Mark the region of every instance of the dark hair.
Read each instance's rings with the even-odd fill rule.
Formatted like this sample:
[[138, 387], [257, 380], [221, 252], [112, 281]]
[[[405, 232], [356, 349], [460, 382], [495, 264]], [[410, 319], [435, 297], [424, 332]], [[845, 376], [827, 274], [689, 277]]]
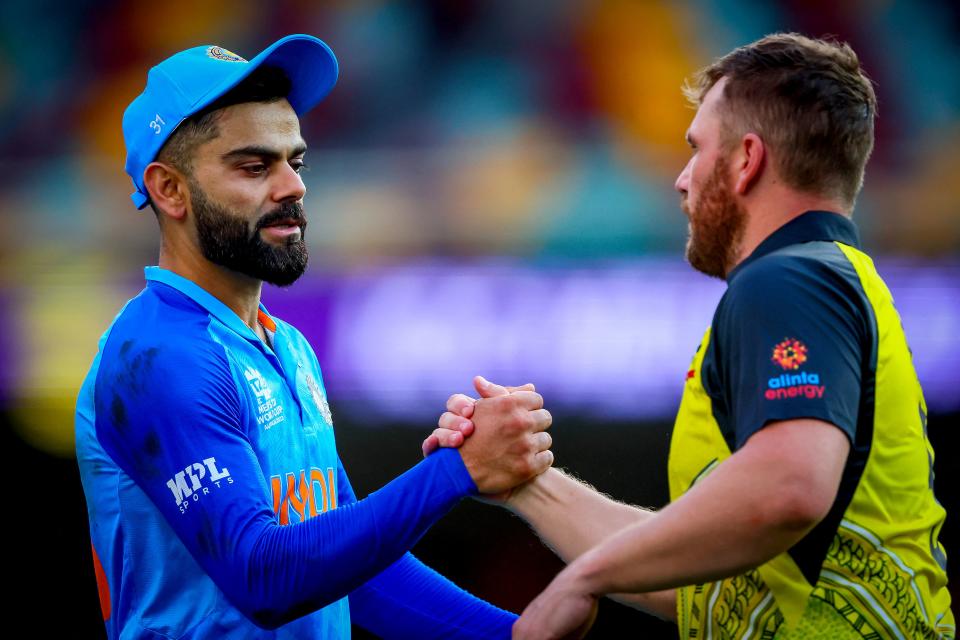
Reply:
[[734, 50], [697, 73], [684, 88], [684, 94], [698, 107], [707, 92], [722, 79], [726, 79], [720, 112], [723, 123], [725, 145], [732, 145], [748, 132], [757, 133], [772, 152], [772, 162], [786, 183], [796, 189], [840, 199], [851, 207], [862, 185], [866, 162], [872, 152], [877, 105], [873, 85], [861, 68], [857, 55], [848, 44], [824, 39], [812, 39], [796, 33], [777, 33]]
[[205, 108], [189, 117], [180, 124], [157, 154], [156, 160], [173, 166], [190, 177], [192, 173], [192, 163], [195, 150], [204, 143], [216, 138], [219, 134], [217, 122], [222, 109], [233, 105], [251, 102], [269, 103], [287, 97], [291, 88], [291, 82], [282, 69], [269, 66], [260, 66], [237, 85]]

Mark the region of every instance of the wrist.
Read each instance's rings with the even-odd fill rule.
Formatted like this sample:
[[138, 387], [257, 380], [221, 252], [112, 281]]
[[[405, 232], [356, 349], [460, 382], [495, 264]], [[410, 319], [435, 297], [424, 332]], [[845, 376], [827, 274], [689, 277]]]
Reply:
[[512, 490], [504, 503], [505, 507], [517, 515], [525, 518], [534, 513], [539, 507], [550, 508], [550, 504], [558, 499], [553, 487], [557, 479], [562, 474], [556, 469], [552, 467], [544, 472]]
[[595, 549], [585, 553], [568, 565], [564, 572], [568, 572], [565, 580], [576, 592], [589, 595], [599, 599], [611, 591], [604, 582], [600, 556]]
[[478, 494], [477, 480], [470, 471], [458, 449], [443, 448], [429, 455], [423, 462], [435, 458], [435, 463], [440, 465], [450, 480], [453, 486], [464, 496]]

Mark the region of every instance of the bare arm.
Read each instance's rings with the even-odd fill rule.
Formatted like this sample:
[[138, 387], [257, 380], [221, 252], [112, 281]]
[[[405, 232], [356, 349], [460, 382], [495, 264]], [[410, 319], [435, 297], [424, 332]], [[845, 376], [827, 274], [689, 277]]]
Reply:
[[[654, 512], [617, 501], [555, 468], [551, 468], [514, 492], [504, 505], [528, 522], [538, 535], [568, 564], [621, 530], [656, 517]], [[617, 594], [612, 598], [667, 620], [676, 620], [676, 593], [674, 589], [647, 593]]]
[[[594, 488], [556, 469], [551, 468], [527, 483], [500, 495], [493, 501], [506, 507], [527, 521], [542, 539], [568, 564], [621, 529], [653, 517], [654, 512], [617, 501], [601, 493]], [[446, 412], [440, 417], [438, 429], [423, 442], [424, 455], [439, 447], [459, 447], [473, 433], [474, 399], [462, 394], [455, 394], [448, 399]], [[610, 596], [623, 603], [667, 620], [676, 620], [676, 591], [669, 589], [650, 593], [616, 594]], [[532, 383], [521, 387], [501, 387], [479, 378], [474, 382], [481, 397], [497, 397], [519, 389], [533, 390]]]
[[756, 567], [792, 547], [827, 514], [835, 499], [850, 445], [845, 434], [835, 426], [819, 420], [797, 419], [773, 423], [752, 436], [745, 445], [703, 480], [657, 514], [626, 527], [582, 555], [561, 572], [547, 590], [528, 607], [515, 629], [515, 637], [534, 638], [562, 635], [563, 629], [574, 629], [584, 620], [593, 599], [607, 593], [644, 592], [719, 579]]

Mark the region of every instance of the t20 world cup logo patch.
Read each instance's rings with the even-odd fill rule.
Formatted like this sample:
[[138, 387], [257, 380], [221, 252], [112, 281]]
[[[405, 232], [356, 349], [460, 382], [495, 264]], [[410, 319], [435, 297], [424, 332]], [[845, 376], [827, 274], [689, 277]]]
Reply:
[[247, 62], [247, 60], [240, 56], [222, 47], [216, 46], [210, 46], [207, 50], [207, 55], [212, 58], [223, 61], [230, 62]]
[[785, 370], [790, 371], [796, 370], [807, 361], [808, 348], [801, 341], [791, 338], [786, 338], [774, 347], [772, 357], [772, 361]]

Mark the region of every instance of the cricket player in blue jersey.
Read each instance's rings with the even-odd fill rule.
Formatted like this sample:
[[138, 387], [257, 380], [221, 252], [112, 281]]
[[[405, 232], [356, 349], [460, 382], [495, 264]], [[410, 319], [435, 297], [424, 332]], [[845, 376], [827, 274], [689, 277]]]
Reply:
[[476, 405], [473, 436], [458, 450], [448, 449], [432, 455], [363, 500], [357, 500], [338, 455], [319, 364], [311, 347], [296, 329], [269, 314], [260, 301], [262, 282], [288, 286], [303, 273], [307, 263], [301, 170], [306, 149], [298, 120], [331, 90], [339, 73], [335, 56], [323, 42], [307, 35], [286, 36], [249, 61], [219, 46], [201, 46], [178, 53], [150, 70], [145, 90], [128, 107], [122, 121], [135, 206], [154, 208], [161, 232], [160, 266], [146, 268], [146, 288], [125, 306], [105, 334], [79, 396], [76, 419], [77, 454], [87, 503], [95, 568], [107, 634], [111, 638], [350, 638], [351, 621], [385, 638], [507, 638], [516, 616], [469, 595], [407, 553], [428, 527], [466, 495], [501, 493], [543, 472], [553, 461], [547, 429], [551, 421], [540, 396], [527, 387]]

